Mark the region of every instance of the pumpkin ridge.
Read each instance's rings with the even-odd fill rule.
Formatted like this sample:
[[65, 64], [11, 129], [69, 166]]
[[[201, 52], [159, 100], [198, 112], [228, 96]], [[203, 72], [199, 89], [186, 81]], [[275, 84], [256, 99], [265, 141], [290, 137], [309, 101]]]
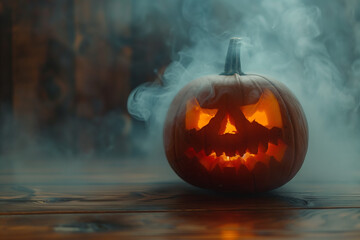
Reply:
[[[265, 76], [255, 74], [243, 75], [234, 72], [230, 75], [211, 75], [198, 78], [189, 83], [179, 91], [171, 104], [168, 112], [164, 135], [168, 160], [174, 171], [185, 181], [199, 187], [225, 191], [248, 192], [259, 192], [271, 190], [283, 185], [293, 178], [302, 165], [306, 154], [308, 141], [308, 131], [306, 117], [300, 103], [290, 90], [283, 84], [277, 81], [273, 81]], [[230, 45], [225, 70], [240, 66], [239, 55]], [[238, 39], [232, 39], [231, 43], [238, 43]], [[194, 103], [195, 98], [198, 103]]]
[[[300, 104], [300, 103], [296, 97], [290, 94], [289, 93], [290, 98], [293, 98], [292, 101], [295, 101], [296, 105], [295, 103], [294, 105], [299, 108], [300, 114], [300, 116], [304, 116], [304, 118], [303, 118], [305, 126], [307, 139], [306, 142], [305, 154], [301, 162], [301, 166], [305, 158], [306, 153], [308, 145], [308, 126], [307, 121], [304, 114], [303, 110]], [[291, 171], [289, 176], [289, 180], [293, 178], [300, 169], [300, 167], [296, 168], [298, 169], [295, 168], [297, 164], [298, 161], [294, 160], [291, 169]], [[294, 131], [294, 136], [297, 135], [298, 135], [298, 127], [294, 126], [296, 125], [292, 123], [293, 124], [293, 128], [297, 131]], [[297, 154], [299, 151], [299, 149], [300, 145], [299, 145], [294, 141], [296, 152]], [[289, 106], [288, 103], [290, 101], [283, 101], [285, 102], [287, 107]], [[292, 114], [289, 114], [291, 115], [291, 119], [293, 119]], [[293, 121], [292, 122], [296, 123], [299, 121]], [[298, 158], [298, 155], [295, 155], [295, 157]], [[287, 88], [286, 87], [285, 84], [283, 87]], [[292, 113], [295, 111], [293, 109]]]
[[[173, 135], [173, 141], [174, 139], [172, 146], [174, 157], [177, 159], [179, 159], [178, 152], [176, 148], [176, 146], [178, 146], [176, 142], [177, 142], [177, 130], [176, 125], [173, 124], [171, 127], [171, 131]], [[183, 177], [184, 176], [180, 173], [182, 172], [178, 170], [180, 168], [181, 170], [181, 164], [179, 165], [177, 161], [172, 161], [170, 162], [176, 166], [172, 167], [174, 166], [171, 166], [178, 175]], [[175, 120], [176, 122], [176, 118], [174, 117], [178, 116], [182, 108], [182, 107], [181, 103], [180, 106], [178, 106], [175, 112], [177, 113], [173, 115], [173, 121]], [[177, 99], [173, 99], [173, 100], [169, 107], [170, 108], [176, 100]], [[186, 97], [186, 92], [184, 92], [183, 97]], [[166, 132], [163, 132], [163, 136], [165, 133]]]
[[[262, 94], [264, 93], [263, 88], [259, 86], [259, 84], [255, 81], [251, 79], [250, 81], [256, 86], [256, 88], [260, 90]], [[252, 176], [254, 184], [254, 186], [255, 192], [257, 189], [256, 180], [255, 176], [255, 172], [253, 171], [251, 171]], [[244, 99], [244, 96], [243, 97]]]
[[288, 109], [288, 105], [283, 99], [281, 94], [279, 94], [279, 91], [276, 85], [275, 85], [268, 79], [260, 75], [256, 75], [262, 78], [275, 88], [278, 94], [285, 106], [285, 109], [287, 113], [287, 116], [289, 116], [290, 121], [293, 135], [292, 133], [293, 144], [294, 152], [293, 150], [294, 159], [292, 159], [292, 160], [289, 173], [288, 178], [292, 175], [293, 167], [295, 164], [296, 157], [297, 151], [298, 151], [297, 146], [295, 142], [295, 131], [293, 122], [293, 118], [291, 114], [290, 115]]

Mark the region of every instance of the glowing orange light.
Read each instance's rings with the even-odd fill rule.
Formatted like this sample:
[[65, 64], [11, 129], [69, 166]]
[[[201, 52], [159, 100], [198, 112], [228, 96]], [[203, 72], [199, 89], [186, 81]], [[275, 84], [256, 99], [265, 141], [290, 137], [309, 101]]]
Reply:
[[241, 229], [241, 227], [239, 224], [233, 223], [235, 224], [224, 224], [224, 225], [220, 227], [220, 232], [221, 240], [231, 240], [240, 239], [241, 235], [239, 234], [238, 229]]
[[287, 146], [285, 143], [280, 140], [278, 140], [278, 145], [272, 144], [273, 143], [268, 143], [268, 149], [266, 153], [267, 154], [274, 157], [277, 161], [281, 161], [285, 153]]
[[252, 115], [247, 117], [248, 121], [252, 122], [252, 121], [256, 120], [255, 121], [264, 126], [267, 126], [268, 125], [268, 121], [266, 113], [263, 111], [255, 111]]
[[286, 144], [279, 139], [277, 145], [269, 143], [266, 152], [261, 151], [260, 145], [257, 154], [250, 153], [248, 150], [242, 156], [236, 152], [233, 156], [229, 156], [224, 153], [217, 155], [214, 150], [208, 155], [205, 154], [204, 149], [197, 153], [193, 148], [189, 148], [185, 153], [188, 158], [192, 158], [196, 157], [199, 161], [207, 170], [212, 171], [217, 164], [221, 169], [225, 167], [233, 167], [238, 169], [241, 164], [245, 165], [249, 170], [252, 170], [258, 161], [268, 164], [272, 156], [276, 160], [280, 162], [283, 158], [287, 148]]
[[277, 127], [282, 128], [283, 124], [282, 121], [280, 108], [277, 99], [274, 95], [270, 90], [265, 90], [259, 99], [257, 103], [240, 107], [243, 113], [247, 120], [251, 122], [255, 121], [260, 124], [270, 129], [273, 127]]
[[199, 130], [208, 124], [213, 117], [215, 116], [218, 110], [216, 109], [209, 109], [201, 108], [196, 98], [193, 98], [193, 99], [187, 102], [186, 109], [186, 113], [185, 126], [187, 130], [194, 129]]
[[221, 127], [219, 133], [220, 135], [227, 134], [234, 134], [238, 133], [238, 132], [233, 122], [234, 122], [233, 119], [232, 120], [228, 114], [227, 114], [221, 125]]
[[[282, 140], [278, 140], [277, 145], [269, 142], [266, 147], [261, 144], [258, 146], [258, 150], [256, 154], [251, 153], [251, 152], [248, 148], [242, 156], [237, 152], [232, 155], [228, 155], [224, 152], [220, 154], [212, 150], [210, 154], [206, 154], [204, 150], [196, 151], [191, 147], [184, 153], [189, 159], [197, 158], [202, 165], [208, 170], [211, 171], [218, 165], [221, 169], [229, 167], [232, 167], [238, 170], [241, 164], [242, 165], [246, 166], [250, 172], [255, 166], [258, 161], [268, 165], [273, 158], [280, 163], [284, 157], [287, 147], [287, 146]], [[264, 90], [257, 103], [239, 107], [249, 122], [255, 121], [260, 124], [269, 129], [275, 127], [282, 128], [283, 126], [282, 118], [279, 104], [277, 99], [273, 93], [269, 90]], [[193, 129], [200, 130], [210, 122], [212, 118], [214, 118], [218, 111], [217, 109], [209, 109], [201, 108], [199, 103], [195, 97], [186, 103], [186, 117], [185, 122], [187, 130]], [[228, 114], [226, 114], [220, 125], [219, 134], [236, 134], [241, 129], [238, 129], [233, 118]]]

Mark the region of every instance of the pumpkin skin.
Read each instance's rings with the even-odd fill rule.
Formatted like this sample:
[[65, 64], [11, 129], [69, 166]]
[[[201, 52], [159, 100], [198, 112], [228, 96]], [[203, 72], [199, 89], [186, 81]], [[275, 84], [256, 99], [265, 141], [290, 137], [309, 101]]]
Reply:
[[280, 186], [292, 179], [299, 170], [304, 160], [308, 144], [308, 130], [306, 118], [299, 102], [286, 86], [279, 82], [259, 75], [251, 74], [246, 75], [242, 73], [240, 61], [240, 39], [231, 39], [224, 74], [207, 76], [194, 80], [184, 87], [175, 97], [169, 108], [164, 127], [164, 145], [166, 156], [172, 168], [182, 179], [191, 184], [199, 187], [224, 191], [243, 192], [261, 192], [271, 190]]

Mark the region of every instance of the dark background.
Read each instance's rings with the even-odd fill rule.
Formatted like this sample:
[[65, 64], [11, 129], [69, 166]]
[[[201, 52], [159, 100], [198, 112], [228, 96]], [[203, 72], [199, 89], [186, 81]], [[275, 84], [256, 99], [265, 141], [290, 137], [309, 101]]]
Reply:
[[[57, 239], [62, 238], [87, 239], [298, 239], [360, 239], [360, 49], [360, 0], [0, 0], [0, 239]], [[202, 75], [222, 73], [229, 37], [243, 37], [241, 55], [244, 72], [265, 75], [283, 82], [297, 96], [305, 111], [309, 126], [309, 148], [304, 164], [294, 179], [283, 187], [268, 193], [248, 196], [208, 192], [181, 182], [167, 163], [163, 152], [162, 135], [163, 120], [170, 102], [178, 90], [188, 82]]]
[[[17, 0], [15, 1], [0, 1], [0, 74], [1, 134], [4, 140], [0, 142], [0, 152], [5, 153], [22, 149], [36, 142], [55, 145], [56, 153], [75, 154], [83, 153], [110, 154], [129, 154], [139, 152], [132, 149], [131, 139], [128, 135], [135, 131], [140, 135], [146, 128], [142, 122], [132, 120], [127, 112], [126, 103], [130, 91], [142, 83], [157, 81], [161, 83], [161, 75], [175, 53], [187, 43], [167, 20], [172, 14], [160, 14], [154, 9], [146, 16], [142, 16], [143, 9], [142, 4], [148, 5], [148, 1], [112, 0], [103, 1], [91, 0], [81, 0], [49, 1], [43, 0], [27, 1]], [[156, 1], [161, 6], [168, 1]]]
[[[285, 83], [299, 99], [303, 106], [308, 119], [310, 132], [309, 149], [302, 174], [318, 179], [345, 179], [352, 170], [358, 177], [360, 140], [360, 5], [358, 0], [335, 1], [315, 0], [268, 1], [264, 0], [226, 0], [222, 1], [162, 0], [52, 0], [0, 0], [0, 160], [7, 158], [11, 161], [41, 157], [45, 159], [60, 158], [64, 161], [77, 156], [106, 157], [120, 159], [135, 155], [138, 159], [149, 159], [152, 152], [162, 166], [166, 161], [162, 151], [161, 135], [162, 121], [170, 101], [179, 88], [196, 77], [211, 73], [221, 73], [229, 37], [242, 36], [245, 40], [242, 52], [243, 67], [246, 72], [254, 72], [273, 77]], [[127, 103], [130, 93], [140, 85], [138, 99], [130, 98], [131, 112], [135, 117], [129, 115]]]

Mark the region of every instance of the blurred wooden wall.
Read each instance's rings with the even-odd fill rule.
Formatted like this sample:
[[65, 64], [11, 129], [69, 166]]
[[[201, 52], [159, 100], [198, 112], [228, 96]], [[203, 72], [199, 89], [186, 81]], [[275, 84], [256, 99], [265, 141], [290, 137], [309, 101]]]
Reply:
[[[108, 0], [104, 1], [90, 0], [63, 0], [59, 1], [43, 0], [6, 0], [0, 2], [0, 36], [1, 60], [0, 104], [11, 108], [15, 119], [19, 120], [25, 131], [36, 136], [49, 134], [71, 145], [86, 151], [98, 145], [95, 129], [103, 124], [101, 118], [114, 111], [123, 116], [119, 124], [126, 124], [128, 117], [126, 111], [127, 98], [132, 88], [146, 81], [154, 81], [158, 75], [154, 69], [163, 69], [171, 61], [164, 41], [164, 37], [156, 33], [145, 37], [138, 32], [138, 26], [132, 24], [136, 1], [128, 0]], [[80, 120], [80, 124], [72, 126], [65, 131], [60, 126], [75, 118]], [[160, 32], [169, 32], [169, 25], [164, 24], [158, 28]], [[117, 14], [107, 14], [116, 9]]]
[[0, 59], [0, 80], [1, 78], [0, 85], [0, 113], [5, 108], [11, 108], [12, 102], [13, 87], [12, 84], [12, 51], [11, 53], [12, 45], [12, 33], [11, 35], [12, 18], [11, 9], [10, 9], [2, 3], [0, 1], [0, 52], [1, 50]]
[[6, 5], [0, 1], [0, 153], [6, 149], [5, 144], [2, 142], [8, 137], [7, 130], [4, 125], [7, 125], [7, 120], [12, 113], [13, 103], [13, 92], [12, 69], [12, 33], [11, 35], [12, 27], [12, 10]]

